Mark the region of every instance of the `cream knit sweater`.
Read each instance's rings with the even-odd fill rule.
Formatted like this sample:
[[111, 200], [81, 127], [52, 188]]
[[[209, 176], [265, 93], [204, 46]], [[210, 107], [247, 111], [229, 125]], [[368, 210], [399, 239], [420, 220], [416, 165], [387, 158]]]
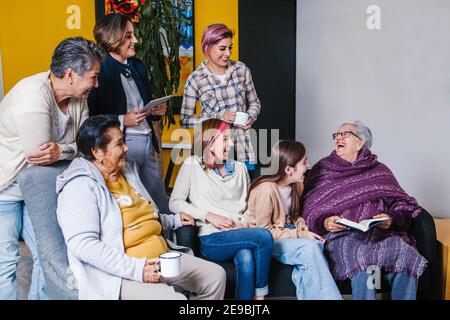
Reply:
[[237, 223], [247, 226], [246, 200], [249, 183], [249, 178], [245, 164], [239, 162], [235, 162], [235, 171], [233, 175], [224, 177], [220, 177], [211, 169], [204, 170], [201, 166], [200, 159], [196, 156], [191, 156], [185, 160], [179, 172], [170, 198], [169, 205], [170, 210], [175, 213], [185, 212], [193, 217], [200, 228], [199, 236], [207, 235], [216, 232], [221, 231], [205, 220], [205, 216], [209, 212], [227, 217], [233, 220]]
[[73, 159], [77, 152], [75, 141], [78, 130], [82, 123], [88, 116], [87, 101], [78, 99], [70, 98], [68, 109], [69, 122], [65, 131], [57, 134], [58, 130], [55, 126], [55, 118], [59, 108], [56, 102], [49, 78], [49, 72], [43, 72], [24, 79], [17, 83], [2, 100], [0, 106], [0, 192], [14, 182], [17, 175], [27, 164], [26, 158], [29, 154], [37, 152], [42, 143], [52, 141], [59, 144], [62, 153], [60, 159]]

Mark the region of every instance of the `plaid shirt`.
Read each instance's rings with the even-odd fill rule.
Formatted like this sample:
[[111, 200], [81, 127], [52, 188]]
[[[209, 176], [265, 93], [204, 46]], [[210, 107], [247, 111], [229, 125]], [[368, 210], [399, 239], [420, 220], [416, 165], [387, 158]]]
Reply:
[[[227, 69], [224, 83], [210, 72], [203, 61], [201, 65], [188, 78], [184, 90], [184, 95], [180, 115], [180, 122], [183, 127], [191, 128], [205, 120], [212, 118], [223, 119], [223, 115], [225, 111], [238, 111], [247, 112], [255, 121], [260, 112], [261, 105], [256, 93], [249, 68], [242, 62], [229, 61]], [[238, 160], [243, 162], [247, 161], [254, 164], [256, 161], [252, 145], [250, 139], [250, 133], [241, 129], [236, 128], [234, 141]], [[199, 99], [201, 106], [201, 113], [199, 117], [194, 116], [196, 104]]]

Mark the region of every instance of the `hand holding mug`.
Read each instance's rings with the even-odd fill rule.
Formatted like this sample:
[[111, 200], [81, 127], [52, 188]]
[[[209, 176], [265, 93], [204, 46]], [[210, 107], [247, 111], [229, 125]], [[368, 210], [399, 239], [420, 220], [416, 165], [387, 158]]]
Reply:
[[234, 122], [234, 125], [238, 128], [245, 130], [246, 130], [250, 129], [255, 119], [245, 112], [241, 112], [239, 110], [236, 114]]
[[159, 259], [157, 259], [157, 263], [161, 264], [160, 265], [160, 275], [164, 278], [173, 278], [178, 277], [181, 273], [181, 253], [179, 252], [173, 251], [172, 251], [160, 254]]
[[235, 121], [236, 113], [237, 112], [231, 111], [225, 111], [223, 115], [223, 121], [228, 123], [231, 124]]
[[144, 267], [143, 275], [143, 279], [145, 283], [159, 283], [161, 275], [158, 271], [159, 271], [159, 266], [156, 262], [160, 259], [148, 259], [146, 264]]

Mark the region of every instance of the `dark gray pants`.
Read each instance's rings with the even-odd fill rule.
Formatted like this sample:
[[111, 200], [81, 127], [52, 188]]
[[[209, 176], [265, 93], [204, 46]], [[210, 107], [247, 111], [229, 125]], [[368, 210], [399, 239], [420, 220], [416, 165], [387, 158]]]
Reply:
[[165, 214], [171, 213], [168, 206], [168, 198], [166, 194], [164, 182], [161, 175], [161, 169], [159, 163], [155, 160], [153, 155], [154, 149], [152, 145], [151, 137], [149, 135], [131, 134], [126, 134], [125, 141], [128, 148], [127, 157], [127, 161], [138, 163], [140, 179], [155, 203], [158, 206], [160, 213]]

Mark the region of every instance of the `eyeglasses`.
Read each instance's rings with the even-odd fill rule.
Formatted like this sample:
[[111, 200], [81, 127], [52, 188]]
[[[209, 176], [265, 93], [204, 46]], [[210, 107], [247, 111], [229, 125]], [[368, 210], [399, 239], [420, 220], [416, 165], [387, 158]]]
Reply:
[[344, 131], [342, 132], [337, 132], [332, 134], [332, 139], [335, 140], [340, 137], [341, 138], [345, 138], [343, 139], [350, 137], [352, 135], [356, 137], [360, 140], [362, 139], [356, 134], [351, 131]]

